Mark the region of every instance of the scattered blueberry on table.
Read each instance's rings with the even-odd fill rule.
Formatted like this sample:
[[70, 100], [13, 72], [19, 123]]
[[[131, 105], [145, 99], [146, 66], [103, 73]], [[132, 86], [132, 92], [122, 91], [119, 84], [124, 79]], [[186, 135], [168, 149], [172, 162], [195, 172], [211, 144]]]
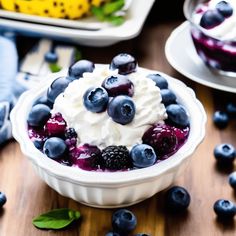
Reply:
[[190, 203], [191, 199], [190, 195], [186, 189], [182, 187], [178, 186], [174, 186], [167, 190], [165, 197], [166, 195], [166, 206], [168, 210], [172, 212], [177, 213], [181, 212], [187, 209]]
[[231, 173], [228, 178], [228, 181], [231, 187], [235, 190], [236, 190], [236, 171], [235, 171]]
[[0, 192], [0, 208], [3, 207], [3, 206], [6, 202], [7, 200], [6, 195], [2, 192]]
[[214, 154], [215, 158], [219, 164], [225, 165], [229, 165], [232, 164], [235, 159], [236, 155], [236, 152], [234, 146], [230, 144], [225, 143], [223, 144], [217, 145], [214, 149]]
[[116, 211], [115, 211], [112, 216], [112, 226], [114, 231], [119, 233], [122, 235], [128, 234], [129, 233], [134, 230], [137, 224], [137, 220], [135, 215], [130, 211], [126, 209], [120, 209]]
[[228, 124], [229, 122], [229, 118], [227, 113], [222, 111], [216, 111], [213, 115], [213, 121], [216, 126], [221, 129], [225, 128]]
[[216, 214], [220, 219], [230, 219], [234, 217], [236, 213], [236, 208], [235, 204], [231, 201], [230, 200], [220, 199], [215, 202], [213, 207]]

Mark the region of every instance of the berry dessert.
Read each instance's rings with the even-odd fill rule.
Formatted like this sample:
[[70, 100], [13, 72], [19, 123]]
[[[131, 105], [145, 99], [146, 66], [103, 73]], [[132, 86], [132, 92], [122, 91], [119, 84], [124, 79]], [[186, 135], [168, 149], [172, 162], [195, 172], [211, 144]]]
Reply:
[[235, 43], [236, 36], [235, 32], [236, 28], [236, 2], [233, 0], [212, 0], [203, 3], [201, 2], [199, 3], [192, 14], [191, 19], [192, 24], [191, 33], [196, 50], [198, 54], [208, 67], [215, 69], [217, 71], [227, 75], [233, 75], [236, 71], [235, 62], [236, 64], [236, 41]]
[[96, 66], [90, 61], [85, 60], [77, 62], [69, 68], [68, 76], [55, 79], [49, 87], [46, 94], [36, 100], [28, 116], [28, 134], [34, 145], [48, 157], [64, 165], [75, 167], [89, 171], [122, 171], [148, 167], [156, 164], [170, 157], [186, 142], [190, 129], [189, 115], [184, 106], [180, 104], [176, 95], [169, 87], [168, 81], [162, 76], [158, 74], [148, 74], [139, 68], [135, 58], [128, 54], [123, 53], [115, 56], [109, 66]]

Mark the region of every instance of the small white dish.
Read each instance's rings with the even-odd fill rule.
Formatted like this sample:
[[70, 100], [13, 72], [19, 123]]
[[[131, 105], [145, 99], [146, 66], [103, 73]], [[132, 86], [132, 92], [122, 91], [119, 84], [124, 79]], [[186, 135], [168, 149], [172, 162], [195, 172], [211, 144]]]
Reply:
[[[19, 143], [22, 151], [25, 155], [32, 163], [39, 176], [51, 187], [61, 194], [84, 204], [95, 207], [110, 208], [127, 206], [137, 203], [150, 197], [171, 185], [176, 178], [186, 166], [197, 147], [201, 142], [205, 135], [206, 114], [202, 105], [196, 97], [194, 91], [186, 86], [184, 83], [163, 73], [140, 68], [139, 69], [143, 74], [158, 73], [162, 75], [168, 80], [169, 86], [175, 93], [179, 101], [188, 110], [190, 121], [190, 131], [189, 136], [185, 144], [173, 155], [169, 158], [159, 163], [147, 168], [139, 169], [123, 172], [97, 172], [87, 171], [77, 168], [62, 165], [45, 156], [42, 152], [35, 148], [28, 135], [27, 120], [28, 115], [35, 100], [41, 96], [47, 89], [53, 80], [59, 77], [67, 74], [67, 70], [48, 76], [44, 82], [35, 88], [29, 90], [22, 95], [13, 109], [10, 115], [13, 129], [13, 136]], [[101, 67], [106, 65], [95, 65]]]
[[174, 68], [179, 72], [188, 78], [196, 82], [212, 88], [232, 93], [236, 93], [236, 78], [229, 77], [221, 75], [214, 73], [210, 70], [208, 68], [199, 57], [196, 52], [194, 47], [190, 33], [190, 23], [186, 21], [176, 28], [171, 34], [167, 40], [165, 47], [165, 54], [168, 61], [172, 66]]
[[121, 41], [133, 38], [139, 34], [147, 16], [155, 0], [137, 0], [132, 1], [127, 11], [126, 21], [120, 26], [112, 26], [106, 23], [101, 23], [91, 18], [76, 21], [61, 19], [56, 19], [11, 12], [3, 10], [0, 10], [0, 28], [4, 30], [8, 30], [20, 33], [29, 36], [37, 36], [54, 38], [59, 40], [68, 41], [79, 44], [89, 46], [108, 46]]

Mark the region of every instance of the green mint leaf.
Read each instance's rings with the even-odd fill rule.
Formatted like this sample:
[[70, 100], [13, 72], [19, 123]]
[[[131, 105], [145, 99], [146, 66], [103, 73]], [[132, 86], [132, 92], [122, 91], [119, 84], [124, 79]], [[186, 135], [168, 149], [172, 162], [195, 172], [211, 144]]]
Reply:
[[62, 68], [56, 63], [51, 63], [50, 62], [49, 67], [52, 73], [58, 72], [61, 71]]
[[116, 26], [118, 26], [124, 23], [125, 20], [124, 17], [120, 16], [112, 16], [112, 15], [106, 18], [106, 20], [112, 24]]
[[125, 5], [125, 1], [123, 0], [119, 0], [115, 1], [109, 2], [103, 5], [102, 10], [104, 15], [110, 15], [119, 10], [123, 8], [122, 7]]
[[75, 51], [75, 53], [74, 57], [75, 61], [78, 61], [82, 59], [82, 55], [81, 50], [80, 52], [77, 48]]
[[40, 215], [34, 218], [32, 222], [34, 226], [38, 227], [36, 228], [47, 229], [60, 229], [64, 228], [70, 224], [75, 220], [79, 219], [80, 217], [80, 213], [79, 211], [75, 211], [67, 208], [64, 208], [60, 209], [55, 209], [46, 213]]
[[93, 6], [91, 9], [92, 14], [99, 20], [102, 21], [104, 21], [104, 16], [103, 11], [101, 7], [97, 7]]

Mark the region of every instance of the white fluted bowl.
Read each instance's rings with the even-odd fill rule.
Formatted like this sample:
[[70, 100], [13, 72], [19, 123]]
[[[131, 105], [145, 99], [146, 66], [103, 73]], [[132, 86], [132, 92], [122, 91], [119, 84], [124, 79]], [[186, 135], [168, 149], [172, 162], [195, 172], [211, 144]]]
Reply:
[[[28, 135], [27, 122], [28, 115], [35, 100], [45, 92], [53, 80], [57, 78], [59, 74], [53, 74], [47, 78], [47, 82], [42, 84], [36, 88], [28, 91], [22, 95], [12, 111], [10, 116], [13, 128], [13, 136], [19, 143], [23, 153], [32, 163], [40, 177], [52, 188], [62, 195], [73, 199], [84, 204], [96, 207], [109, 208], [132, 205], [150, 197], [169, 186], [183, 169], [199, 144], [200, 144], [205, 135], [206, 114], [202, 105], [196, 98], [195, 93], [182, 82], [167, 75], [160, 72], [156, 72], [141, 68], [138, 70], [143, 70], [146, 74], [151, 73], [159, 73], [165, 77], [168, 81], [170, 89], [174, 91], [180, 103], [185, 106], [190, 116], [190, 132], [187, 142], [171, 157], [157, 164], [147, 168], [140, 169], [123, 172], [92, 172], [73, 167], [64, 166], [48, 158], [34, 146]], [[66, 71], [64, 71], [59, 75], [66, 75]]]

